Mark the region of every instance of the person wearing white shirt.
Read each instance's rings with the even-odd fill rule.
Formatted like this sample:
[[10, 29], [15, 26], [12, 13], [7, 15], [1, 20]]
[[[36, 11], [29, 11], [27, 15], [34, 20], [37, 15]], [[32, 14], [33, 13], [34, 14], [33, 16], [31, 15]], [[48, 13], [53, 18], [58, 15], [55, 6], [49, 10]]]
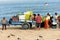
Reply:
[[54, 20], [55, 18], [55, 23], [57, 23], [56, 27], [58, 28], [58, 15], [59, 17], [58, 13], [55, 13]]

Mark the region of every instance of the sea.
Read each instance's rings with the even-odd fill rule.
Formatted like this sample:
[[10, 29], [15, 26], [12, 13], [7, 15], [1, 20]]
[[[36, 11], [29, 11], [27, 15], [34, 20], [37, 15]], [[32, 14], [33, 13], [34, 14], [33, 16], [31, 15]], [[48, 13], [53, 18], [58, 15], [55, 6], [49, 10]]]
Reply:
[[49, 5], [45, 5], [45, 3], [43, 2], [39, 3], [41, 2], [38, 3], [1, 3], [0, 6], [0, 20], [4, 17], [5, 17], [9, 20], [11, 16], [12, 16], [16, 15], [20, 13], [23, 14], [25, 12], [29, 11], [33, 11], [34, 14], [38, 14], [38, 13], [42, 16], [44, 16], [49, 12], [53, 17], [56, 11], [59, 15], [60, 13], [60, 2], [50, 2], [46, 3]]

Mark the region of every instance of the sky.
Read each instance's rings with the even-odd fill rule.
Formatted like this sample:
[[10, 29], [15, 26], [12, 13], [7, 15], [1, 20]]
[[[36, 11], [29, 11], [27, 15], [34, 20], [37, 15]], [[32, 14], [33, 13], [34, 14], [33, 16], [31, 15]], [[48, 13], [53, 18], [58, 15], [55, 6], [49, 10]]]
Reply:
[[2, 2], [6, 3], [10, 3], [13, 2], [11, 3], [17, 2], [21, 2], [19, 3], [23, 2], [21, 3], [26, 2], [60, 2], [60, 0], [0, 0], [0, 3], [4, 3]]

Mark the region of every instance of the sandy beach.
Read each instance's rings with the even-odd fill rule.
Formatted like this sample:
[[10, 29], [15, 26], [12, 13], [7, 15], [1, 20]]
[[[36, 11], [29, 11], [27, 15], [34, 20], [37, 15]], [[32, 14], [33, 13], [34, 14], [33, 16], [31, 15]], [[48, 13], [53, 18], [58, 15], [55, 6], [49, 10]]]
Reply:
[[49, 28], [51, 29], [47, 29], [41, 28], [40, 30], [30, 29], [24, 30], [16, 28], [9, 28], [11, 29], [3, 30], [0, 29], [0, 40], [19, 40], [17, 39], [22, 40], [38, 40], [36, 39], [43, 40], [60, 40], [60, 28], [59, 30], [57, 29], [53, 29]]

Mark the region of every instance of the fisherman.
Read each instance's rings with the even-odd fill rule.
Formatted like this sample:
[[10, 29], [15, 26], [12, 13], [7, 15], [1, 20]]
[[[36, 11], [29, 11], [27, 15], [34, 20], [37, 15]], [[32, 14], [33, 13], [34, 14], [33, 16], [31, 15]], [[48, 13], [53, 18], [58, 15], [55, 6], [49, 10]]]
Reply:
[[2, 30], [5, 29], [6, 31], [6, 27], [7, 21], [5, 17], [3, 17], [2, 21], [1, 19], [2, 25]]
[[50, 27], [49, 23], [50, 25], [50, 14], [48, 12], [45, 20], [45, 26], [44, 26], [46, 29]]
[[36, 27], [40, 29], [42, 21], [42, 18], [39, 13], [36, 17]]
[[[58, 15], [59, 17], [58, 13], [55, 13], [55, 14], [54, 18], [56, 23], [58, 23]], [[58, 24], [56, 26], [58, 29]]]

